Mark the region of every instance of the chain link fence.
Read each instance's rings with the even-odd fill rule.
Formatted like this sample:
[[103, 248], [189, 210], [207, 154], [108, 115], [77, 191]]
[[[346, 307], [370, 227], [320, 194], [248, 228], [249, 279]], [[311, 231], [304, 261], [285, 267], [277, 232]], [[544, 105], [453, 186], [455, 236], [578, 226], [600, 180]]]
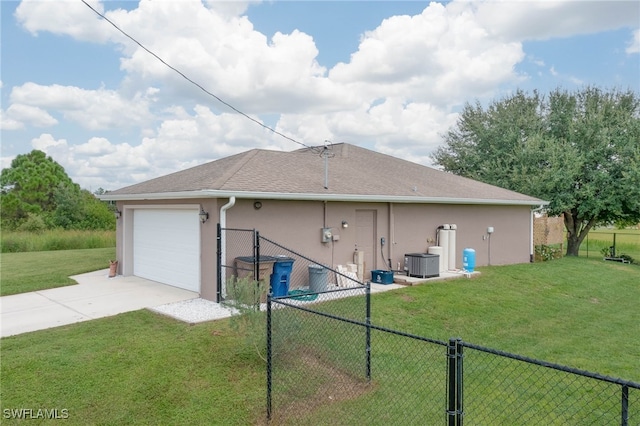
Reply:
[[457, 339], [444, 342], [380, 327], [371, 323], [370, 283], [359, 282], [353, 273], [333, 269], [261, 236], [254, 230], [223, 230], [219, 232], [218, 261], [220, 301], [226, 298], [226, 287], [243, 282], [255, 290], [255, 304], [266, 311], [267, 417], [270, 424], [350, 425], [354, 424], [381, 425], [397, 424], [408, 425], [610, 425], [615, 424], [640, 426], [640, 384], [545, 362], [476, 345]]
[[[289, 302], [287, 297], [270, 299], [268, 326], [270, 341], [270, 360], [268, 364], [268, 416], [274, 424], [315, 424], [348, 425], [352, 424], [455, 425], [628, 425], [640, 425], [640, 384], [599, 375], [491, 349], [454, 339], [448, 343], [387, 329], [368, 323], [367, 319], [357, 320], [360, 296], [339, 301], [325, 301], [321, 298], [307, 306]], [[350, 313], [345, 318], [334, 315], [339, 311]]]
[[292, 301], [288, 298], [271, 298], [268, 313], [270, 355], [268, 365], [269, 418], [276, 424], [385, 424], [430, 424], [424, 420], [440, 418], [441, 424], [445, 419], [446, 360], [444, 354], [444, 342], [438, 342], [370, 325], [362, 301], [370, 297], [369, 285], [365, 285], [363, 289], [341, 295], [350, 297], [335, 298], [336, 294], [321, 293], [316, 301], [303, 303]]
[[460, 371], [456, 371], [463, 391], [458, 414], [468, 424], [556, 425], [640, 425], [640, 384], [604, 376], [597, 374], [504, 352], [464, 342], [458, 341], [456, 345], [457, 356], [463, 359]]

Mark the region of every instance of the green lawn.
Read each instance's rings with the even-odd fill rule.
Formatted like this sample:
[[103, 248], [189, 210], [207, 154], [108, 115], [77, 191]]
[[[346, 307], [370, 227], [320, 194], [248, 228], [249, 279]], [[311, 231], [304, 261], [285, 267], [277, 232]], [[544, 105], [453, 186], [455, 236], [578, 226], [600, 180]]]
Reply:
[[76, 282], [68, 277], [109, 267], [109, 260], [115, 259], [115, 247], [105, 248], [74, 250], [63, 250], [36, 252], [4, 253], [0, 256], [0, 296], [2, 296], [70, 285]]
[[[67, 424], [243, 424], [260, 423], [264, 417], [265, 397], [265, 366], [263, 361], [226, 320], [190, 326], [146, 311], [137, 312], [1, 339], [2, 354], [0, 398], [1, 410], [23, 408], [68, 410]], [[565, 258], [554, 262], [481, 268], [481, 277], [425, 284], [373, 296], [372, 317], [375, 324], [441, 340], [458, 335], [466, 341], [545, 360], [640, 382], [640, 333], [636, 332], [640, 319], [640, 267], [582, 258]], [[440, 367], [445, 365], [444, 351], [435, 346], [424, 355], [418, 346], [397, 346], [377, 349], [373, 367], [378, 381], [385, 373], [391, 378], [411, 371], [402, 359], [419, 367], [425, 365], [423, 355], [439, 366], [433, 373], [441, 378]], [[304, 407], [309, 424], [339, 424], [342, 414], [358, 409], [385, 408], [384, 399], [392, 397], [381, 386], [376, 399], [363, 397], [364, 405], [347, 400], [336, 405], [340, 409], [328, 409], [321, 405]], [[308, 371], [297, 379], [299, 383], [312, 382], [317, 372]], [[338, 312], [345, 301], [337, 301], [332, 311]], [[337, 338], [326, 342], [327, 346], [337, 345]], [[336, 328], [334, 334], [349, 333]], [[383, 342], [382, 338], [374, 336], [374, 342]], [[318, 322], [313, 329], [325, 327]], [[395, 408], [407, 412], [413, 408]], [[440, 398], [440, 388], [433, 398]]]
[[[481, 277], [468, 280], [455, 280], [442, 285], [423, 285], [402, 291], [382, 294], [376, 297], [372, 303], [373, 319], [375, 323], [417, 334], [443, 340], [458, 336], [469, 342], [614, 376], [640, 381], [640, 335], [637, 331], [640, 323], [640, 266], [584, 258], [567, 257], [550, 262], [481, 268]], [[629, 356], [612, 356], [612, 350]]]

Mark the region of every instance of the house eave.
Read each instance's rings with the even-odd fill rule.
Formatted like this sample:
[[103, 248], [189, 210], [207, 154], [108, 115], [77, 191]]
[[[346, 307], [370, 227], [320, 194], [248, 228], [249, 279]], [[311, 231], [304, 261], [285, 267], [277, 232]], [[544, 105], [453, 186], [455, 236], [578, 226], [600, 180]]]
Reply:
[[193, 199], [212, 198], [226, 198], [235, 197], [239, 199], [248, 199], [306, 201], [366, 202], [403, 203], [428, 204], [461, 204], [484, 205], [510, 205], [535, 206], [548, 205], [549, 202], [536, 199], [528, 200], [521, 200], [474, 198], [440, 197], [408, 196], [373, 195], [349, 194], [294, 193], [260, 192], [248, 192], [213, 190], [199, 190], [197, 191], [163, 192], [155, 193], [125, 194], [103, 194], [98, 197], [104, 201], [132, 201], [155, 200]]

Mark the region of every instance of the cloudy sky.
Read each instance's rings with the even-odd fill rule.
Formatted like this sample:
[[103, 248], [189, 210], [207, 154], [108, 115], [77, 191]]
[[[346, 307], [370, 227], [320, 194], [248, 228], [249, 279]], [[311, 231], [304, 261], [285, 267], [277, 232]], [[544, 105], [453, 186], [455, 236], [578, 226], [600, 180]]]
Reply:
[[[517, 89], [549, 91], [557, 87], [573, 90], [587, 85], [640, 91], [640, 1], [507, 1], [430, 3], [421, 1], [251, 1], [176, 0], [108, 1], [85, 0], [139, 43], [206, 90], [197, 87], [110, 25], [80, 0], [0, 1], [1, 6], [1, 109], [2, 167], [7, 167], [15, 156], [38, 148], [54, 158], [82, 188], [111, 190], [253, 148], [289, 150], [331, 142], [346, 142], [430, 166], [430, 155], [442, 141], [441, 134], [454, 124], [463, 103], [496, 99]], [[250, 120], [219, 101], [216, 97], [254, 119]], [[276, 135], [256, 121], [289, 137]]]

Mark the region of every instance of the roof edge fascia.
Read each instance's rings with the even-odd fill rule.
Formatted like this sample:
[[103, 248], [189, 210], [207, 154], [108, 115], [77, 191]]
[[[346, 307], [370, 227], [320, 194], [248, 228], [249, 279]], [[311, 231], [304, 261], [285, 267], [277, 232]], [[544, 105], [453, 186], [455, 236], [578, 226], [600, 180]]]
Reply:
[[252, 192], [247, 192], [212, 190], [200, 190], [198, 191], [189, 191], [134, 194], [103, 194], [98, 197], [104, 201], [129, 201], [186, 199], [205, 198], [229, 198], [233, 196], [239, 199], [261, 199], [306, 201], [375, 202], [414, 203], [449, 204], [506, 205], [520, 205], [535, 206], [548, 205], [549, 201], [537, 200], [517, 200], [495, 199], [440, 197], [403, 196], [391, 196], [344, 194], [298, 193]]

